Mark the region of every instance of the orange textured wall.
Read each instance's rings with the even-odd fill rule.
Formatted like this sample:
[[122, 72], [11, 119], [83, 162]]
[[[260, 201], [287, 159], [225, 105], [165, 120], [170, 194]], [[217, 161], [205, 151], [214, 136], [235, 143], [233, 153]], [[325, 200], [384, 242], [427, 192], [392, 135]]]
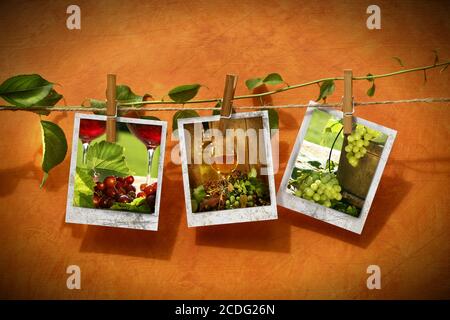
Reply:
[[[45, 189], [39, 190], [41, 146], [38, 116], [32, 113], [1, 111], [0, 123], [0, 298], [7, 298], [341, 298], [450, 298], [449, 175], [450, 171], [449, 136], [449, 104], [358, 107], [357, 115], [398, 130], [398, 136], [361, 237], [281, 208], [278, 221], [188, 229], [180, 189], [182, 184], [180, 167], [169, 162], [172, 142], [168, 143], [163, 188], [160, 228], [158, 233], [64, 224], [70, 154], [51, 174]], [[450, 6], [448, 1], [376, 1], [382, 11], [382, 30], [368, 30], [365, 25], [368, 1], [106, 1], [76, 1], [82, 12], [82, 30], [70, 31], [65, 27], [66, 9], [70, 1], [3, 1], [0, 5], [0, 81], [17, 74], [35, 72], [58, 84], [69, 105], [77, 105], [87, 98], [103, 98], [107, 73], [117, 73], [119, 82], [128, 84], [138, 93], [149, 92], [159, 98], [175, 85], [198, 82], [208, 86], [200, 91], [201, 98], [221, 96], [225, 73], [238, 73], [241, 80], [236, 94], [247, 93], [243, 79], [278, 71], [291, 84], [343, 73], [344, 68], [352, 68], [356, 75], [388, 72], [399, 68], [392, 56], [400, 56], [409, 67], [433, 63], [433, 49], [440, 48], [442, 58], [450, 58]], [[428, 71], [428, 81], [424, 84], [422, 73], [378, 80], [375, 98], [365, 96], [368, 82], [355, 82], [355, 98], [360, 101], [450, 96], [450, 72]], [[280, 172], [275, 176], [278, 187], [305, 110], [280, 111]], [[314, 86], [273, 96], [273, 103], [303, 103], [317, 96], [318, 89]], [[80, 265], [82, 272], [82, 290], [69, 291], [66, 287], [66, 267], [71, 264]], [[382, 273], [382, 290], [369, 291], [366, 287], [366, 267], [371, 264], [380, 265]], [[55, 113], [48, 117], [63, 127], [70, 143], [72, 137], [73, 113]], [[343, 91], [340, 82], [331, 101], [338, 101]], [[158, 114], [170, 123], [172, 113]]]

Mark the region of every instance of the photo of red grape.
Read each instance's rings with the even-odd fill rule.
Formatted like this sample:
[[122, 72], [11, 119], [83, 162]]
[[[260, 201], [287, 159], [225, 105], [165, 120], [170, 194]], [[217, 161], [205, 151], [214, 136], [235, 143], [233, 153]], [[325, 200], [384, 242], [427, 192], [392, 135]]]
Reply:
[[145, 184], [140, 184], [140, 192], [136, 195], [136, 187], [132, 185], [135, 180], [132, 175], [125, 177], [107, 176], [102, 182], [97, 182], [94, 188], [94, 194], [92, 199], [94, 207], [97, 208], [107, 209], [112, 207], [116, 203], [130, 203], [137, 198], [146, 198], [146, 202], [150, 208], [150, 212], [154, 212], [157, 187], [157, 182], [149, 185]]

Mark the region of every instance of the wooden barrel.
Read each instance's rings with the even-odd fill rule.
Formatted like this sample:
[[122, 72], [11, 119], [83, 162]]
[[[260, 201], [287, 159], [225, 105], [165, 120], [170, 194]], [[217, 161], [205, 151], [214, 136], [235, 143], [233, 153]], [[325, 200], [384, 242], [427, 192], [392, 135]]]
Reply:
[[367, 148], [367, 152], [363, 158], [359, 159], [359, 163], [357, 167], [353, 167], [348, 162], [344, 148], [349, 143], [345, 137], [341, 152], [337, 177], [343, 190], [343, 197], [350, 203], [361, 209], [366, 197], [374, 176], [383, 148], [381, 145], [371, 142]]

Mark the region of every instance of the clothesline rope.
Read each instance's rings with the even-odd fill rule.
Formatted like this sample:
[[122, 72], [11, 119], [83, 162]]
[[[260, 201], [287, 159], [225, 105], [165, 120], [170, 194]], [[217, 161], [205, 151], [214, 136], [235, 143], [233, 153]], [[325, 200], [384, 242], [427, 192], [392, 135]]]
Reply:
[[[0, 111], [45, 111], [68, 112], [93, 112], [102, 110], [106, 110], [106, 108], [96, 108], [80, 106], [63, 106], [59, 107], [47, 106], [17, 107], [11, 106], [0, 106]], [[416, 103], [450, 103], [450, 98], [417, 98], [415, 99], [387, 100], [381, 101], [354, 102], [354, 106], [390, 105], [393, 104]], [[166, 111], [191, 110], [219, 110], [215, 107], [157, 107], [159, 108], [145, 106], [137, 107], [121, 106], [119, 103], [118, 107], [119, 111]], [[234, 106], [235, 110], [252, 109], [278, 109], [301, 108], [305, 108], [311, 105], [309, 104], [286, 104], [288, 105], [258, 106]], [[315, 104], [314, 107], [331, 108], [338, 108], [342, 107], [342, 102], [337, 103], [323, 104]]]

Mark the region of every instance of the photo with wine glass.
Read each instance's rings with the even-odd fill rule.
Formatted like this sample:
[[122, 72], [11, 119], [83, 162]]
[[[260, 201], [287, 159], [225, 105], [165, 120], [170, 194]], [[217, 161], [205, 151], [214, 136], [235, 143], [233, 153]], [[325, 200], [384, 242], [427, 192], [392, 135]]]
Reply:
[[[76, 114], [71, 169], [71, 177], [69, 189], [68, 206], [69, 215], [76, 221], [89, 221], [95, 224], [113, 224], [113, 226], [136, 228], [146, 228], [150, 222], [155, 223], [155, 219], [142, 218], [142, 216], [157, 216], [159, 210], [160, 188], [162, 177], [162, 168], [166, 127], [166, 123], [161, 121], [132, 118], [116, 118], [116, 139], [114, 143], [106, 141], [106, 116]], [[93, 214], [94, 211], [109, 212], [109, 220], [104, 215], [96, 221]], [[84, 213], [77, 218], [76, 213]]]
[[396, 134], [396, 131], [365, 120], [354, 117], [353, 125], [351, 134], [344, 135], [341, 111], [310, 107], [307, 111], [292, 154], [282, 181], [278, 195], [278, 204], [286, 207], [356, 232], [361, 230], [370, 207]]
[[186, 196], [186, 206], [188, 213], [188, 225], [194, 226], [260, 220], [277, 219], [272, 161], [268, 125], [267, 112], [246, 113], [233, 114], [231, 119], [221, 120], [219, 116], [185, 119], [179, 119], [180, 146], [182, 157], [182, 164], [188, 173], [183, 176]]

